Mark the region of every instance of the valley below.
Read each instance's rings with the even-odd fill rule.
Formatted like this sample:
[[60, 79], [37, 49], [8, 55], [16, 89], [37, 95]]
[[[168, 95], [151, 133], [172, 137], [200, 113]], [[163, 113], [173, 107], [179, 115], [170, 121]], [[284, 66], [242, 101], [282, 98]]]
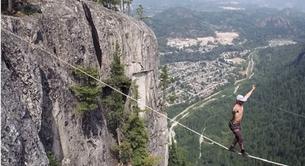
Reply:
[[[303, 68], [289, 66], [303, 49], [304, 40], [298, 38], [305, 33], [294, 33], [302, 29], [303, 25], [294, 22], [293, 16], [284, 16], [277, 11], [273, 11], [257, 14], [247, 10], [227, 10], [215, 12], [197, 12], [179, 8], [164, 12], [153, 17], [150, 26], [155, 30], [159, 42], [161, 67], [166, 66], [172, 80], [165, 92], [168, 99], [174, 96], [175, 100], [170, 100], [166, 103], [168, 107], [167, 111], [170, 118], [169, 125], [170, 144], [175, 144], [182, 149], [181, 153], [185, 155], [188, 165], [265, 165], [259, 161], [245, 160], [222, 150], [216, 147], [207, 140], [179, 126], [180, 123], [224, 145], [229, 146], [233, 138], [232, 134], [227, 125], [230, 118], [232, 106], [235, 101], [235, 97], [239, 94], [244, 95], [254, 83], [259, 87], [245, 107], [247, 113], [243, 131], [246, 143], [250, 154], [255, 154], [268, 159], [290, 164], [294, 161], [282, 155], [295, 152], [297, 157], [290, 157], [296, 160], [297, 165], [302, 165], [304, 158], [299, 150], [293, 149], [300, 146], [305, 150], [301, 143], [304, 138], [300, 133], [304, 133], [303, 129], [297, 126], [304, 124], [304, 120], [296, 117], [289, 117], [292, 119], [296, 118], [295, 122], [283, 127], [288, 121], [282, 119], [286, 116], [284, 111], [274, 114], [279, 107], [288, 109], [292, 106], [282, 99], [277, 99], [274, 93], [282, 92], [286, 96], [291, 94], [286, 94], [284, 86], [288, 85], [293, 80], [284, 80], [288, 73], [294, 73], [295, 79], [304, 77]], [[296, 114], [302, 113], [303, 104], [299, 104], [299, 108], [289, 111]], [[301, 91], [293, 90], [293, 94], [299, 97], [298, 101], [304, 96]], [[293, 136], [282, 141], [278, 136], [285, 134], [289, 133]], [[281, 127], [276, 128], [273, 124], [267, 124], [269, 116], [271, 121]], [[285, 147], [274, 147], [267, 144], [273, 145], [275, 142]], [[265, 100], [265, 96], [270, 96], [270, 104]], [[277, 17], [283, 24], [282, 26], [276, 21]], [[284, 22], [289, 23], [291, 27], [285, 26]], [[294, 82], [300, 84], [302, 79]], [[274, 139], [270, 139], [273, 135], [277, 135]], [[163, 21], [159, 22], [162, 14]], [[290, 144], [296, 141], [295, 146]], [[279, 79], [283, 84], [278, 84]], [[180, 17], [170, 17], [176, 15]], [[276, 89], [277, 85], [281, 86]]]

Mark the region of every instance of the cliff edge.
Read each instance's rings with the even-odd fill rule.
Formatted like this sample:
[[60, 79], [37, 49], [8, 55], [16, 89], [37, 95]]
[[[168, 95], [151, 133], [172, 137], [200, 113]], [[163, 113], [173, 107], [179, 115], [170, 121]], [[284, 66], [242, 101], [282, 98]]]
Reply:
[[[52, 152], [62, 165], [117, 165], [117, 161], [111, 153], [111, 146], [116, 142], [106, 127], [105, 110], [92, 111], [81, 116], [75, 110], [76, 99], [69, 88], [74, 82], [71, 68], [49, 55], [50, 53], [73, 65], [90, 66], [98, 69], [100, 77], [105, 79], [109, 77], [110, 67], [115, 49], [115, 43], [119, 43], [122, 53], [121, 61], [125, 64], [126, 75], [138, 84], [139, 96], [139, 108], [144, 109], [146, 104], [158, 111], [158, 54], [156, 38], [153, 32], [142, 22], [115, 11], [109, 10], [93, 2], [85, 1], [65, 0], [59, 1], [51, 0], [40, 4], [42, 13], [21, 17], [1, 16], [1, 70], [2, 76], [1, 87], [2, 91], [1, 96], [1, 141], [2, 165], [49, 165], [47, 153]], [[160, 158], [160, 165], [167, 165], [168, 154], [167, 149], [168, 134], [167, 129], [167, 120], [148, 110], [144, 115], [149, 132], [150, 142], [150, 151]]]

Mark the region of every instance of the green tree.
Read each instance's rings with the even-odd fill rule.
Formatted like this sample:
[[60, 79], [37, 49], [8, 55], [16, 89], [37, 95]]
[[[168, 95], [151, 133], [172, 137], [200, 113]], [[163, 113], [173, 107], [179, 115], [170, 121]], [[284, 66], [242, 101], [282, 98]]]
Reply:
[[129, 88], [131, 84], [131, 82], [129, 78], [125, 76], [124, 65], [122, 64], [120, 59], [121, 55], [121, 50], [118, 44], [116, 42], [115, 47], [115, 51], [113, 57], [113, 61], [111, 65], [111, 76], [110, 74], [111, 80], [110, 78], [107, 82], [114, 86], [118, 87], [119, 88], [124, 91], [125, 90]]
[[174, 103], [177, 98], [177, 96], [174, 90], [173, 92], [168, 98], [168, 100], [170, 104]]
[[[166, 95], [166, 91], [169, 86], [169, 85], [173, 80], [169, 75], [167, 66], [165, 65], [161, 68], [160, 79], [160, 87], [162, 91], [161, 110], [165, 110], [165, 103], [167, 100]], [[169, 166], [185, 166], [183, 165], [185, 161], [186, 160], [183, 160], [181, 155], [179, 154], [178, 153], [178, 149], [177, 151], [176, 145], [172, 139], [172, 145], [170, 145], [169, 150]], [[174, 91], [173, 94], [169, 96], [168, 100], [172, 103], [175, 101], [176, 97], [176, 95]]]
[[108, 7], [108, 1], [110, 0], [95, 0], [96, 2], [101, 4], [105, 7]]
[[[123, 95], [106, 87], [102, 91], [108, 94], [103, 98], [102, 102], [108, 109], [106, 116], [107, 116], [107, 124], [110, 131], [116, 136], [118, 145], [114, 149], [115, 153], [122, 164], [127, 165], [131, 164], [134, 166], [152, 166], [156, 164], [156, 159], [149, 154], [148, 147], [149, 139], [147, 130], [145, 126], [144, 121], [137, 115], [141, 111], [136, 102], [130, 102], [130, 111], [124, 110], [127, 98]], [[116, 44], [110, 71], [110, 78], [106, 82], [113, 87], [120, 90], [124, 93], [129, 94], [130, 89], [137, 99], [137, 86], [133, 83], [132, 85], [130, 79], [124, 75], [124, 65], [122, 64], [120, 59], [121, 55], [121, 50], [118, 44]]]
[[[117, 136], [118, 136], [117, 129], [122, 127], [123, 122], [126, 117], [124, 110], [125, 96], [107, 87], [106, 86], [105, 91], [108, 92], [109, 90], [110, 95], [106, 96], [103, 100], [103, 103], [109, 110], [107, 114], [108, 127], [113, 134]], [[119, 90], [128, 94], [129, 89], [131, 84], [131, 80], [127, 77], [125, 75], [124, 70], [124, 66], [121, 62], [120, 59], [121, 55], [121, 51], [119, 46], [116, 42], [115, 49], [115, 51], [113, 55], [113, 60], [111, 64], [110, 75], [110, 77], [106, 82], [113, 87]]]
[[145, 128], [143, 120], [141, 120], [138, 116], [137, 112], [133, 113], [131, 113], [126, 124], [125, 125], [123, 131], [125, 138], [130, 142], [133, 153], [131, 157], [133, 165], [135, 166], [139, 166], [143, 165], [145, 159], [148, 155], [149, 154], [147, 149], [148, 139], [148, 134]]
[[111, 0], [111, 3], [112, 9], [117, 10], [117, 6], [121, 4], [121, 0]]
[[169, 76], [167, 66], [165, 65], [161, 68], [160, 79], [160, 85], [159, 85], [161, 89], [162, 93], [161, 108], [162, 112], [163, 111], [165, 110], [166, 96], [166, 89], [169, 87], [170, 81], [171, 80]]
[[[96, 80], [83, 73], [78, 70], [74, 70], [73, 73], [78, 82], [78, 84], [71, 87], [70, 88], [77, 98], [79, 102], [77, 106], [77, 111], [82, 112], [93, 110], [98, 108], [98, 98], [100, 94], [101, 90], [101, 88], [98, 84]], [[94, 78], [98, 78], [98, 71], [94, 68], [86, 67], [88, 68], [79, 67], [81, 70], [94, 77]]]
[[120, 162], [121, 162], [126, 165], [129, 165], [131, 163], [132, 153], [133, 153], [131, 145], [129, 141], [128, 140], [124, 140], [120, 143], [119, 147], [118, 152], [119, 150], [119, 158]]
[[165, 65], [161, 68], [160, 79], [161, 82], [160, 83], [161, 90], [163, 91], [167, 89], [170, 83], [170, 77], [169, 77], [167, 65]]
[[168, 166], [184, 166], [188, 165], [186, 163], [186, 157], [183, 153], [183, 151], [179, 148], [178, 148], [176, 144], [172, 139], [172, 143], [169, 147], [169, 153]]
[[136, 17], [140, 20], [144, 20], [145, 19], [144, 14], [144, 9], [142, 5], [141, 4], [137, 7], [136, 12]]
[[118, 6], [120, 11], [126, 13], [126, 9], [127, 11], [127, 13], [130, 14], [130, 7], [133, 0], [94, 0], [97, 2], [101, 4], [105, 7], [109, 9], [116, 10], [118, 10]]
[[120, 5], [121, 0], [97, 0], [95, 1], [101, 4], [105, 7], [109, 9], [117, 10], [115, 9], [117, 9], [116, 6], [119, 5]]
[[48, 152], [47, 155], [49, 162], [49, 166], [59, 166], [60, 165], [58, 160], [56, 159], [54, 154], [52, 152]]
[[124, 113], [124, 101], [122, 95], [116, 92], [111, 92], [111, 94], [105, 98], [103, 99], [103, 103], [108, 109], [108, 111], [106, 115], [107, 119], [107, 125], [111, 133], [115, 135], [113, 136], [118, 136], [119, 134], [117, 130], [117, 129], [121, 127], [126, 115]]

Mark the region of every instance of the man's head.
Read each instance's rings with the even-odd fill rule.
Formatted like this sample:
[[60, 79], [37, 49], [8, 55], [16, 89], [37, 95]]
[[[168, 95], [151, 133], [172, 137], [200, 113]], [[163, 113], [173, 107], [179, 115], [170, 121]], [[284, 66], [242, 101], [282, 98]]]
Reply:
[[241, 105], [248, 100], [243, 96], [241, 95], [237, 95], [236, 99], [236, 103], [240, 104]]

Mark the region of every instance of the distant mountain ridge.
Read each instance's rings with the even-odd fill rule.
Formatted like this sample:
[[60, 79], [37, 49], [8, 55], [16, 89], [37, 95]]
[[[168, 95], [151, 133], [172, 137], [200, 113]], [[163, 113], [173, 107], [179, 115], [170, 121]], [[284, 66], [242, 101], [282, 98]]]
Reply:
[[305, 33], [303, 29], [305, 26], [305, 13], [295, 11], [291, 9], [287, 9], [279, 11], [278, 10], [262, 8], [250, 10], [232, 11], [228, 11], [202, 12], [182, 7], [177, 7], [168, 9], [156, 15], [147, 21], [148, 25], [154, 30], [161, 46], [161, 50], [166, 38], [173, 37], [192, 38], [210, 36], [214, 36], [216, 31], [231, 32], [236, 32], [240, 34], [241, 40], [245, 39], [249, 39], [257, 41], [264, 42], [274, 38], [288, 38], [298, 40], [303, 40], [305, 37]]
[[[302, 16], [304, 20], [305, 13], [298, 12], [291, 9], [287, 9], [279, 11], [265, 8], [261, 8], [253, 10], [243, 11], [228, 11], [206, 12], [201, 12], [182, 7], [177, 7], [175, 8], [170, 8], [154, 16], [151, 20], [153, 21], [157, 20], [158, 21], [169, 22], [166, 24], [173, 26], [189, 25], [188, 22], [193, 21], [194, 23], [201, 24], [205, 23], [212, 24], [218, 27], [222, 26], [234, 26], [234, 22], [231, 21], [245, 21], [254, 23], [258, 23], [257, 26], [259, 27], [263, 27], [269, 24], [273, 25], [275, 27], [280, 27], [289, 28], [289, 26], [295, 26], [293, 20], [290, 19], [300, 18]], [[185, 23], [180, 25], [180, 24], [176, 25], [174, 21], [182, 21]], [[237, 16], [240, 18], [235, 18]]]
[[251, 1], [247, 0], [234, 0], [230, 1], [226, 0], [153, 0], [155, 1], [149, 0], [134, 0], [134, 6], [141, 4], [150, 9], [158, 10], [159, 11], [164, 10], [168, 8], [181, 6], [185, 7], [192, 8], [199, 10], [204, 9], [209, 9], [209, 7], [214, 7], [216, 8], [222, 5], [233, 6], [240, 6], [252, 8], [253, 7], [261, 7], [274, 8], [279, 9], [290, 8], [303, 11], [305, 12], [305, 4], [303, 0], [255, 0]]

